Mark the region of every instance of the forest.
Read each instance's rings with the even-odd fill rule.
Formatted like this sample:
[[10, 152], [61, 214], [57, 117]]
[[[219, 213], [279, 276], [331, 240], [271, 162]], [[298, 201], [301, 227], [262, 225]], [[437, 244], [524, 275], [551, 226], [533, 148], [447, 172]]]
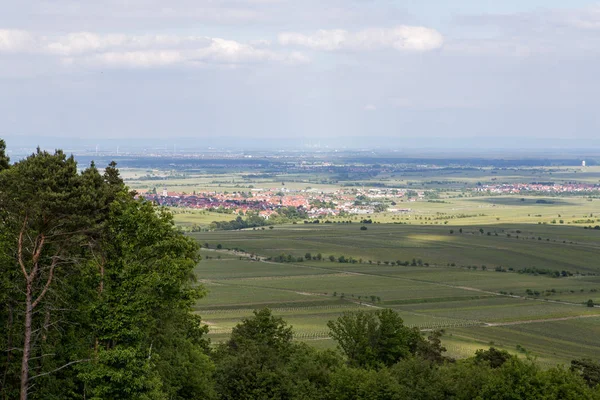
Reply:
[[459, 361], [446, 356], [441, 340], [444, 331], [409, 328], [395, 311], [387, 309], [346, 313], [327, 324], [338, 349], [320, 350], [295, 340], [293, 328], [267, 308], [259, 309], [235, 326], [228, 339], [215, 345], [207, 339], [208, 328], [193, 306], [207, 294], [193, 270], [200, 261], [200, 244], [176, 228], [171, 212], [136, 197], [125, 184], [114, 162], [102, 171], [93, 164], [81, 169], [73, 157], [61, 151], [49, 152], [40, 150], [12, 164], [8, 158], [4, 141], [0, 140], [0, 399], [380, 399], [600, 399], [600, 364], [590, 359], [574, 359], [569, 366], [543, 367], [531, 356], [519, 357], [491, 346]]

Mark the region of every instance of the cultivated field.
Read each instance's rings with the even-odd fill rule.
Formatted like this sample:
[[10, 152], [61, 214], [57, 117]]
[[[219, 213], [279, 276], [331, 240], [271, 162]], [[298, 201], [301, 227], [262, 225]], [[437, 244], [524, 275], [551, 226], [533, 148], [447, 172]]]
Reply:
[[[332, 194], [336, 191], [384, 187], [428, 192], [416, 200], [403, 196], [385, 198], [390, 210], [382, 213], [321, 217], [318, 224], [313, 221], [235, 231], [207, 231], [212, 221], [232, 221], [238, 215], [172, 207], [176, 225], [188, 231], [201, 231], [189, 234], [203, 246], [202, 259], [197, 268], [197, 275], [209, 294], [197, 304], [197, 311], [210, 327], [210, 336], [216, 341], [223, 340], [240, 320], [256, 309], [268, 306], [294, 326], [296, 338], [321, 348], [335, 345], [328, 337], [327, 322], [347, 312], [387, 307], [396, 310], [408, 325], [424, 330], [445, 329], [444, 343], [453, 357], [471, 356], [476, 349], [494, 345], [518, 354], [532, 354], [545, 364], [566, 363], [578, 357], [600, 358], [600, 308], [587, 306], [589, 300], [600, 305], [600, 230], [589, 228], [600, 224], [600, 200], [597, 195], [540, 193], [500, 195], [470, 189], [487, 185], [540, 182], [597, 184], [600, 180], [600, 167], [468, 167], [453, 166], [438, 168], [423, 160], [423, 165], [409, 166], [397, 173], [379, 167], [377, 177], [360, 168], [375, 161], [354, 164], [360, 171], [292, 172], [282, 160], [256, 168], [245, 166], [246, 160], [227, 166], [208, 160], [196, 168], [122, 169], [126, 181], [133, 189], [181, 192], [248, 193], [253, 189], [298, 190]], [[362, 219], [370, 219], [373, 223], [363, 224]]]
[[[268, 306], [294, 326], [298, 338], [320, 347], [334, 345], [328, 340], [326, 323], [347, 311], [388, 307], [398, 311], [407, 324], [424, 330], [445, 329], [447, 333], [445, 340], [450, 353], [458, 357], [470, 355], [477, 348], [495, 345], [517, 353], [530, 352], [546, 364], [565, 362], [581, 354], [600, 358], [600, 338], [594, 329], [600, 325], [600, 309], [583, 304], [590, 299], [600, 304], [600, 232], [567, 225], [465, 225], [462, 232], [449, 233], [450, 227], [390, 224], [369, 224], [367, 231], [360, 231], [360, 224], [302, 224], [277, 226], [273, 229], [196, 233], [192, 236], [209, 248], [202, 251], [204, 258], [196, 272], [209, 291], [209, 295], [198, 303], [198, 311], [210, 326], [214, 340], [224, 339], [234, 325], [257, 308]], [[557, 278], [545, 273], [520, 273], [516, 271], [532, 267], [554, 271], [567, 271], [572, 275]], [[272, 259], [283, 254], [295, 257], [293, 262], [277, 262]], [[321, 254], [323, 260], [297, 260], [305, 256]], [[355, 261], [342, 263], [337, 260], [341, 256]], [[409, 262], [409, 266], [397, 265], [396, 261]]]

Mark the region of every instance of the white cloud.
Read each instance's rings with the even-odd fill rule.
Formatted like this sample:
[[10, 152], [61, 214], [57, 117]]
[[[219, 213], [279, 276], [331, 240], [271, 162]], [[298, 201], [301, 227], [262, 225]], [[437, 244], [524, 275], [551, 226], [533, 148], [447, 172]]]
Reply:
[[270, 48], [268, 42], [262, 41], [255, 45], [219, 38], [211, 38], [206, 36], [101, 34], [89, 32], [77, 32], [59, 36], [46, 36], [34, 35], [25, 31], [16, 31], [0, 30], [0, 52], [23, 53], [35, 53], [58, 58], [66, 65], [75, 65], [136, 68], [161, 67], [180, 64], [197, 65], [202, 64], [234, 65], [265, 62], [277, 62], [289, 64], [299, 64], [309, 62], [308, 56], [296, 51], [275, 51]]
[[299, 52], [281, 53], [270, 50], [257, 48], [253, 46], [229, 40], [214, 38], [209, 46], [189, 52], [190, 57], [194, 60], [211, 63], [227, 64], [231, 65], [264, 62], [279, 62], [291, 64], [302, 64], [310, 61], [308, 57]]
[[84, 58], [84, 63], [95, 65], [99, 64], [110, 67], [146, 68], [173, 65], [181, 62], [185, 59], [180, 52], [167, 50], [163, 51], [143, 51], [121, 52], [108, 52], [95, 55], [88, 58]]
[[398, 50], [425, 51], [440, 47], [444, 39], [437, 31], [421, 27], [400, 26], [392, 29], [370, 29], [354, 32], [339, 30], [323, 30], [309, 36], [297, 33], [283, 33], [278, 37], [280, 46], [273, 46], [269, 40], [256, 40], [246, 43], [227, 39], [192, 35], [154, 34], [136, 35], [121, 33], [74, 32], [60, 35], [47, 34], [43, 35], [25, 31], [9, 30], [0, 30], [0, 53], [31, 54], [54, 57], [64, 65], [75, 65], [111, 67], [140, 68], [162, 67], [174, 65], [204, 65], [209, 64], [233, 66], [246, 64], [263, 63], [304, 64], [311, 61], [307, 54], [289, 47], [305, 47], [324, 51], [345, 50], [372, 50], [389, 48]]
[[210, 45], [195, 52], [196, 57], [202, 60], [214, 61], [221, 63], [230, 63], [234, 64], [247, 62], [268, 61], [276, 59], [275, 53], [267, 50], [257, 49], [249, 45], [239, 43], [235, 41], [216, 38], [211, 41]]
[[367, 111], [373, 111], [377, 110], [377, 107], [375, 105], [371, 104], [367, 104], [366, 106], [365, 104], [364, 110]]
[[87, 32], [78, 32], [66, 35], [54, 40], [49, 41], [45, 47], [49, 52], [64, 55], [81, 54], [91, 52], [104, 51], [112, 49], [130, 50], [156, 48], [165, 49], [176, 47], [181, 47], [196, 46], [210, 43], [210, 38], [202, 36], [151, 35], [141, 35], [109, 34], [103, 35]]
[[329, 51], [344, 50], [365, 51], [369, 50], [392, 49], [400, 51], [428, 51], [442, 47], [444, 40], [443, 36], [435, 30], [426, 27], [410, 26], [398, 26], [390, 29], [374, 28], [353, 32], [349, 32], [345, 30], [320, 30], [311, 35], [307, 35], [292, 32], [280, 34], [278, 39], [281, 45], [306, 47], [316, 50]]
[[25, 31], [15, 30], [4, 30], [0, 29], [0, 52], [14, 53], [19, 52], [29, 52], [35, 50], [35, 40], [33, 36], [29, 33]]

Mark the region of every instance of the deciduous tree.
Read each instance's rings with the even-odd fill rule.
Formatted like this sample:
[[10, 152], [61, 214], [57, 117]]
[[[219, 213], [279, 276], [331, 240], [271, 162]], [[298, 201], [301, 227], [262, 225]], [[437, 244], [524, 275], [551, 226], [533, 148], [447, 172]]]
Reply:
[[346, 313], [335, 321], [330, 321], [328, 325], [332, 338], [337, 341], [339, 346], [348, 358], [350, 365], [365, 367], [374, 367], [378, 365], [392, 365], [402, 359], [408, 357], [417, 351], [419, 343], [423, 341], [418, 329], [406, 327], [398, 314], [390, 309], [386, 309], [373, 312], [366, 312]]

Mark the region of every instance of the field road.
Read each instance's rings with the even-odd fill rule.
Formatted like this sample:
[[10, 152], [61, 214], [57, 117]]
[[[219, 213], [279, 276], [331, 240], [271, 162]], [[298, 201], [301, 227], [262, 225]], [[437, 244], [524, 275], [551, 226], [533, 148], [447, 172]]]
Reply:
[[587, 318], [596, 318], [600, 317], [600, 313], [599, 315], [586, 315], [566, 317], [556, 318], [529, 320], [518, 321], [499, 323], [487, 323], [483, 326], [488, 327], [496, 327], [517, 325], [537, 323], [550, 322], [571, 320]]
[[[256, 255], [254, 259], [260, 262], [279, 265], [292, 265], [298, 268], [317, 270], [356, 275], [378, 277], [383, 277], [391, 279], [426, 284], [465, 290], [502, 297], [507, 297], [531, 301], [586, 307], [584, 304], [554, 300], [538, 299], [529, 297], [499, 293], [466, 286], [460, 286], [418, 279], [402, 277], [391, 275], [351, 271], [346, 271], [339, 268], [333, 268], [303, 265], [296, 263], [280, 263], [268, 260]], [[524, 320], [508, 322], [490, 323], [482, 322], [482, 327], [496, 327], [548, 322], [570, 320], [586, 318], [600, 318], [600, 314], [596, 315], [586, 315], [555, 318]], [[203, 248], [204, 251], [211, 251], [249, 258], [253, 258], [250, 253], [228, 250], [207, 249]], [[322, 296], [325, 294], [319, 293], [298, 292], [288, 289], [276, 289], [279, 290], [308, 295]], [[347, 299], [348, 301], [365, 306], [379, 309], [384, 308], [363, 302]], [[254, 285], [239, 285], [242, 286], [252, 287]]]

